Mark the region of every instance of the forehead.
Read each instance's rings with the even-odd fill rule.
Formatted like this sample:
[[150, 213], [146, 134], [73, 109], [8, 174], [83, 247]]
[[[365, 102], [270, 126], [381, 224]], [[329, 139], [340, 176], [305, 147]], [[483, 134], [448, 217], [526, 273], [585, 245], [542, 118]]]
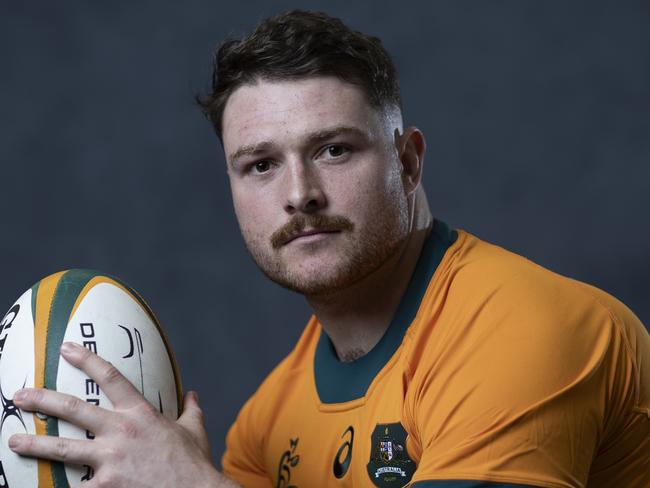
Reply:
[[256, 83], [241, 86], [230, 96], [223, 114], [223, 137], [224, 147], [227, 155], [241, 145], [255, 144], [260, 141], [276, 141], [280, 143], [298, 142], [307, 134], [316, 132], [324, 128], [337, 126], [356, 127], [370, 134], [381, 129], [383, 118], [378, 110], [371, 106], [362, 90], [356, 86], [334, 77], [314, 77], [305, 79], [276, 81], [260, 80]]

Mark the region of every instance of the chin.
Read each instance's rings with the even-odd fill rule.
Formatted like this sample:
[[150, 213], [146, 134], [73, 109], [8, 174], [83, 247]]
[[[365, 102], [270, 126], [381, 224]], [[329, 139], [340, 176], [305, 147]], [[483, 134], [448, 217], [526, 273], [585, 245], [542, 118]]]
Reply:
[[285, 268], [275, 273], [264, 272], [269, 278], [281, 286], [295, 292], [308, 296], [320, 296], [329, 295], [344, 290], [362, 280], [373, 272], [378, 266], [369, 266], [370, 262], [361, 267], [358, 262], [340, 262], [335, 265], [319, 262], [307, 267], [302, 264], [298, 270], [292, 270]]
[[268, 278], [283, 287], [301, 294], [309, 296], [329, 295], [344, 290], [372, 274], [391, 258], [399, 248], [402, 241], [398, 238], [390, 238], [390, 233], [367, 236], [365, 242], [328, 249], [321, 249], [317, 252], [294, 252], [282, 256], [272, 251], [263, 252], [258, 246], [248, 246], [249, 251], [259, 267]]
[[312, 296], [329, 295], [338, 291], [340, 291], [346, 287], [336, 280], [325, 280], [321, 279], [317, 280], [303, 280], [292, 277], [287, 279], [281, 278], [269, 277], [275, 282], [282, 287], [306, 296]]

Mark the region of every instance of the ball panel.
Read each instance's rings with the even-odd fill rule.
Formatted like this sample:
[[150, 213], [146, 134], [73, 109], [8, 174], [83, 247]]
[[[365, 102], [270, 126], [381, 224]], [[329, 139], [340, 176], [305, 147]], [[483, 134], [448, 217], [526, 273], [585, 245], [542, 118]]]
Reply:
[[[54, 290], [46, 330], [44, 372], [44, 387], [53, 390], [57, 390], [57, 380], [61, 346], [65, 335], [70, 314], [77, 297], [86, 284], [96, 273], [84, 270], [71, 270], [64, 273], [58, 281]], [[69, 486], [63, 463], [54, 462], [45, 464], [39, 464], [39, 474], [49, 469], [55, 487]], [[44, 420], [46, 434], [53, 436], [59, 436], [59, 420], [55, 417], [49, 416]], [[47, 479], [51, 477], [44, 473]]]
[[160, 336], [165, 346], [167, 354], [170, 359], [176, 387], [176, 399], [178, 407], [176, 414], [177, 419], [181, 414], [183, 399], [183, 391], [181, 377], [176, 360], [174, 352], [170, 345], [168, 338], [164, 330], [161, 326], [154, 313], [141, 295], [134, 289], [119, 279], [113, 276], [105, 275], [113, 280], [116, 285], [120, 286], [134, 298], [139, 302], [143, 309], [149, 316], [152, 321], [155, 325]]
[[[49, 276], [40, 281], [34, 288], [36, 288], [34, 332], [34, 345], [35, 369], [34, 386], [40, 388], [47, 387], [55, 389], [52, 377], [56, 378], [56, 371], [51, 370], [57, 366], [58, 361], [53, 363], [52, 358], [55, 349], [58, 357], [60, 344], [56, 337], [61, 327], [58, 325], [60, 305], [56, 305], [65, 294], [65, 289], [60, 286], [68, 272], [64, 271]], [[63, 464], [38, 459], [37, 464], [39, 488], [61, 488], [68, 487]], [[33, 415], [32, 417], [35, 427], [35, 433], [39, 435], [58, 435], [57, 419], [45, 416], [41, 417]], [[55, 314], [54, 321], [52, 314], [54, 310]]]
[[[78, 343], [98, 354], [118, 368], [127, 379], [155, 406], [168, 418], [176, 420], [179, 407], [177, 400], [178, 390], [175, 380], [172, 360], [167, 353], [167, 346], [158, 331], [158, 326], [142, 306], [126, 289], [109, 279], [98, 277], [89, 282], [68, 324], [63, 340]], [[64, 359], [60, 358], [56, 390], [71, 394], [103, 408], [113, 408], [112, 403], [98, 385], [81, 371], [68, 364]], [[92, 439], [94, 434], [82, 430], [64, 421], [59, 421], [59, 436], [78, 439]], [[67, 479], [74, 485], [88, 478], [92, 471], [89, 467], [66, 466]]]
[[[106, 274], [96, 274], [86, 285], [79, 295], [71, 313], [71, 316], [75, 313], [79, 305], [90, 290], [100, 283], [109, 283], [121, 289], [141, 306], [143, 313], [149, 316], [151, 323], [153, 323], [165, 347], [166, 354], [170, 359], [172, 369], [176, 388], [176, 402], [178, 406], [176, 413], [176, 419], [181, 413], [183, 394], [182, 383], [175, 356], [164, 330], [161, 326], [152, 310], [140, 294], [123, 281], [116, 277]], [[73, 271], [86, 271], [84, 270], [70, 270]]]
[[[35, 362], [35, 373], [34, 386], [38, 388], [45, 388], [45, 367], [47, 344], [46, 345], [51, 306], [58, 283], [65, 272], [60, 272], [49, 276], [40, 281], [36, 298], [36, 313], [34, 319], [34, 340]], [[43, 431], [38, 434], [45, 434], [45, 425], [41, 425]]]
[[[97, 273], [89, 270], [69, 270], [62, 275], [55, 288], [50, 308], [47, 330], [45, 358], [44, 386], [49, 389], [55, 390], [60, 354], [60, 349], [73, 308], [80, 294], [86, 285]], [[58, 435], [55, 424], [48, 424], [48, 434], [53, 435]]]

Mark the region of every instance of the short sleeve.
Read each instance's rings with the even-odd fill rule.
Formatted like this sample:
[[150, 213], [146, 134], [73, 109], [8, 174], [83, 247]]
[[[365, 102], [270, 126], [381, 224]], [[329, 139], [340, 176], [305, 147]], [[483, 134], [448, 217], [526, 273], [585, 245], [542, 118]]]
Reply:
[[262, 454], [260, 433], [256, 426], [253, 411], [254, 396], [245, 403], [231, 427], [226, 438], [226, 450], [222, 458], [222, 467], [224, 475], [246, 488], [270, 488], [272, 484], [264, 468]]
[[437, 480], [480, 480], [488, 482], [546, 487], [578, 488], [586, 486], [601, 444], [614, 426], [634, 417], [635, 373], [624, 334], [614, 322], [609, 311], [570, 280], [534, 283], [521, 276], [473, 301], [467, 300], [460, 312], [456, 310], [447, 331], [439, 331], [440, 355], [418, 373], [406, 413], [412, 436], [410, 446], [420, 461], [412, 483]]

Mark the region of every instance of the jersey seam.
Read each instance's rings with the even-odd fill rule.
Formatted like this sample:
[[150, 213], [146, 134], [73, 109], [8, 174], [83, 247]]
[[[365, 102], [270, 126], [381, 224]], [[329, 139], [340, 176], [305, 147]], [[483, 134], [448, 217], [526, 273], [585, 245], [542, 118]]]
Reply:
[[634, 401], [633, 410], [641, 409], [645, 412], [646, 408], [640, 405], [640, 370], [637, 365], [634, 355], [626, 333], [620, 322], [623, 322], [618, 315], [607, 304], [602, 302], [599, 297], [583, 287], [581, 282], [550, 270], [522, 256], [529, 265], [549, 272], [560, 278], [576, 291], [589, 299], [607, 313], [612, 324], [621, 337], [624, 347], [625, 354], [632, 366], [634, 377]]
[[625, 330], [621, 324], [623, 321], [616, 312], [596, 295], [584, 287], [582, 282], [568, 277], [547, 269], [540, 265], [524, 257], [524, 258], [531, 266], [540, 268], [559, 277], [577, 292], [591, 300], [594, 304], [607, 314], [614, 329], [618, 333], [622, 340], [624, 353], [627, 359], [631, 364], [633, 372], [634, 403], [631, 410], [636, 414], [646, 414], [650, 420], [650, 408], [641, 405], [640, 392], [640, 369], [637, 364], [632, 348]]
[[[434, 440], [430, 438], [427, 443], [423, 443], [421, 438], [419, 426], [420, 424], [418, 420], [414, 418], [413, 420], [418, 432], [418, 443], [421, 448], [422, 453], [429, 447]], [[506, 278], [505, 277], [502, 286], [510, 283], [515, 279], [523, 274], [523, 270], [517, 270]], [[534, 265], [535, 263], [530, 262]], [[409, 371], [410, 374], [410, 368]]]
[[625, 354], [633, 369], [634, 379], [634, 404], [632, 410], [638, 412], [637, 408], [646, 411], [645, 407], [641, 405], [640, 392], [640, 369], [637, 364], [633, 351], [625, 330], [621, 323], [622, 321], [618, 315], [606, 304], [601, 301], [597, 296], [580, 286], [574, 280], [569, 279], [570, 284], [581, 293], [589, 297], [607, 313], [611, 321], [621, 338], [624, 345]]

